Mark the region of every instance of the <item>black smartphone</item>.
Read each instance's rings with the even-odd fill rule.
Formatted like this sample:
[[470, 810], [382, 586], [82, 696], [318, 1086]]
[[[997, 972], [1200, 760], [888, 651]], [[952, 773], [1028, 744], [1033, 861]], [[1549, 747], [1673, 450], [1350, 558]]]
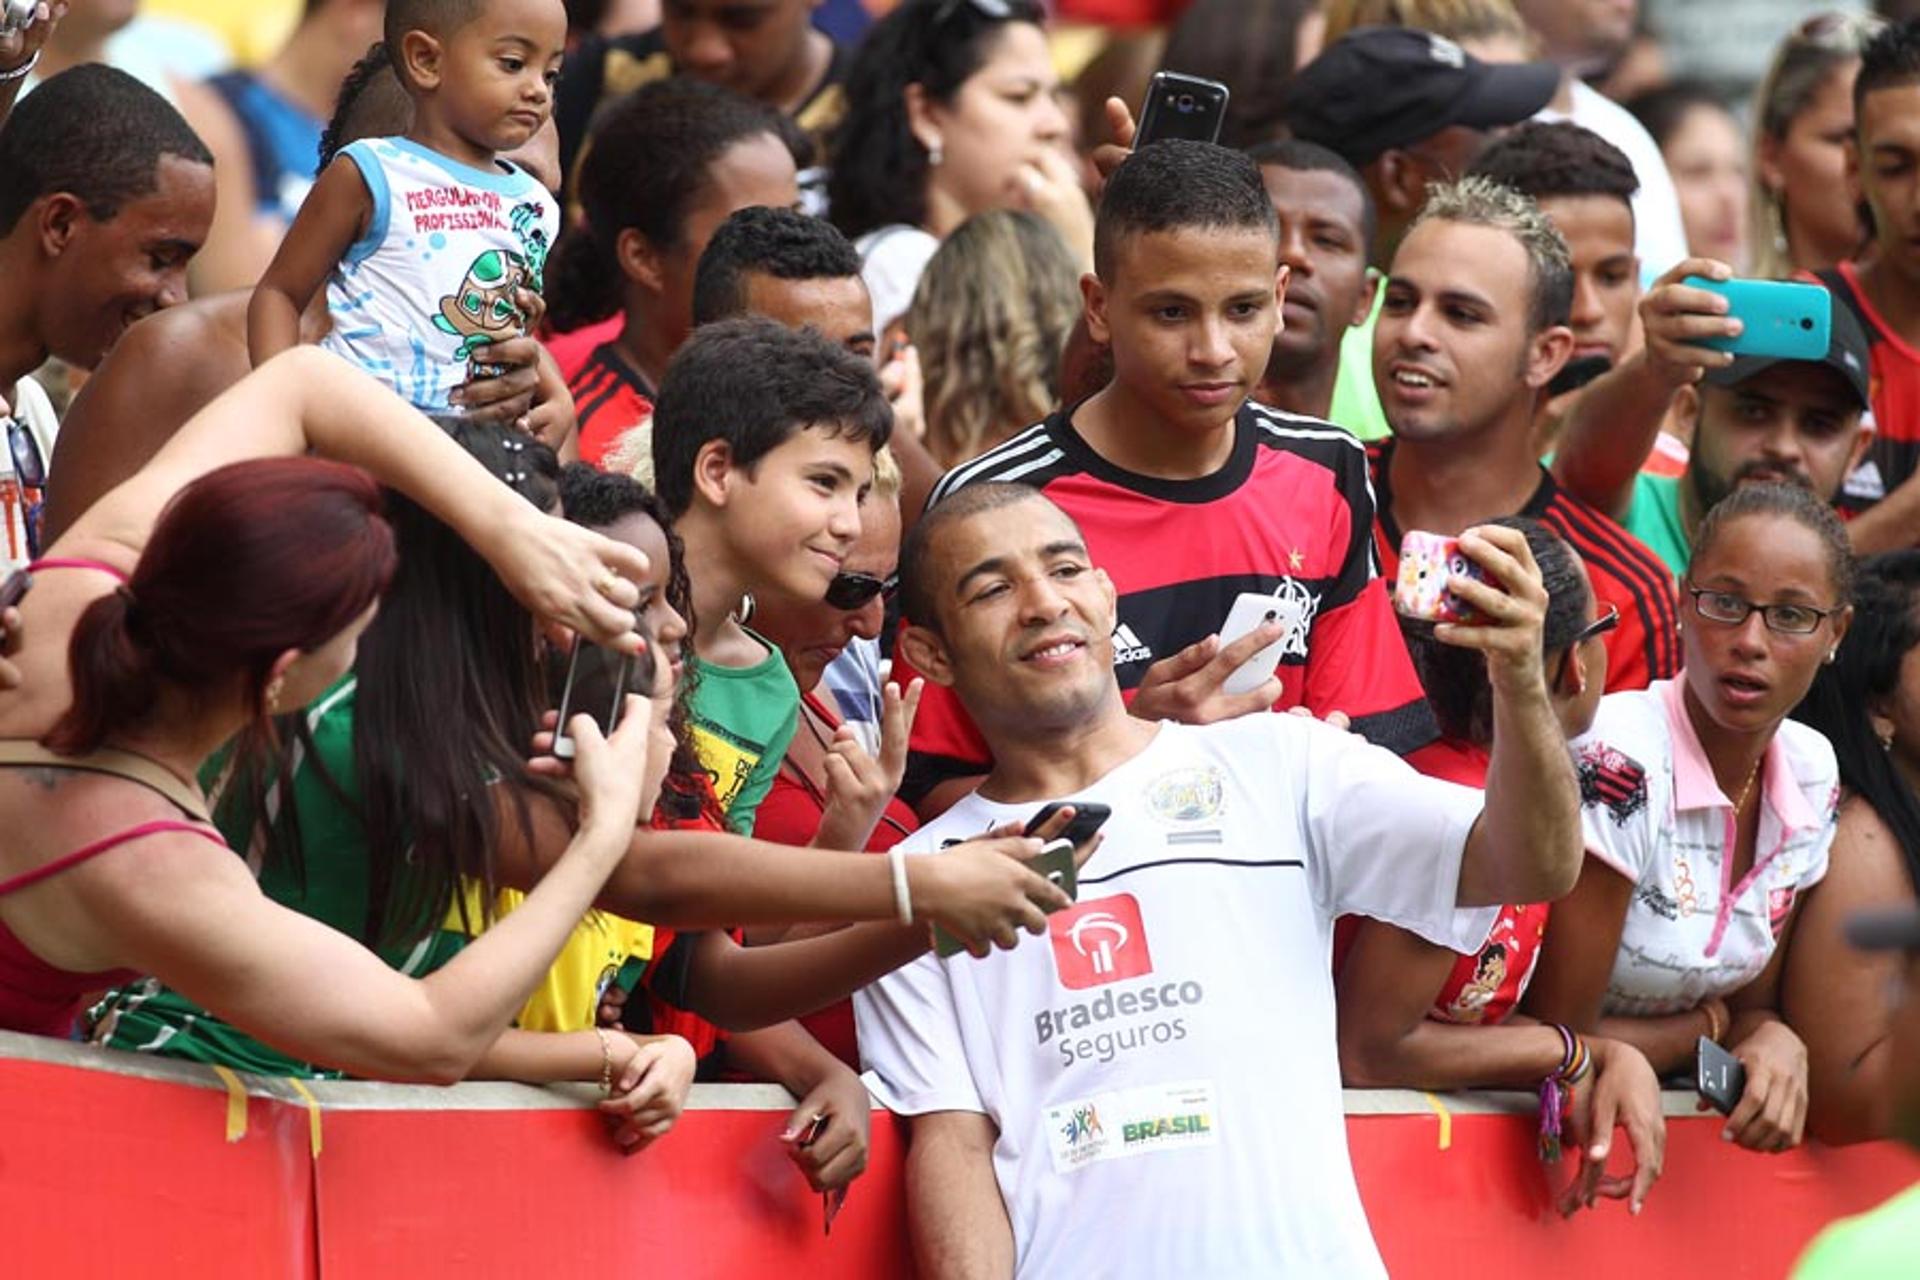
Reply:
[[1222, 128], [1230, 94], [1227, 86], [1217, 81], [1176, 72], [1158, 71], [1151, 79], [1139, 119], [1134, 144], [1134, 150], [1156, 141], [1175, 139], [1216, 143]]
[[1723, 1115], [1731, 1114], [1744, 1094], [1746, 1082], [1746, 1068], [1736, 1057], [1706, 1036], [1701, 1036], [1697, 1045], [1696, 1088], [1698, 1093]]
[[604, 734], [610, 735], [617, 725], [628, 694], [651, 695], [655, 674], [655, 663], [652, 637], [642, 631], [645, 646], [639, 655], [629, 655], [602, 647], [575, 636], [558, 696], [559, 717], [552, 753], [561, 760], [574, 758], [575, 742], [566, 730], [569, 722], [576, 714], [589, 714]]
[[1034, 837], [1042, 826], [1063, 808], [1072, 807], [1076, 812], [1064, 831], [1056, 838], [1065, 840], [1075, 847], [1085, 844], [1110, 817], [1111, 807], [1102, 804], [1057, 801], [1048, 803], [1025, 825], [1023, 836]]
[[12, 573], [0, 587], [0, 609], [17, 606], [28, 592], [33, 584], [33, 576], [25, 569], [18, 569]]

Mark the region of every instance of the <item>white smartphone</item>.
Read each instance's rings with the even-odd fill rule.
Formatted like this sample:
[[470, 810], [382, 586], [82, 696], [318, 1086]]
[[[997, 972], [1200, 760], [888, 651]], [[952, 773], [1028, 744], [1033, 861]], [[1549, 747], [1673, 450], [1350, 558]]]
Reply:
[[1253, 631], [1264, 622], [1275, 619], [1286, 627], [1279, 639], [1261, 649], [1227, 677], [1222, 686], [1225, 693], [1234, 695], [1252, 692], [1273, 676], [1291, 634], [1301, 621], [1301, 610], [1296, 602], [1272, 595], [1248, 592], [1237, 597], [1220, 632], [1222, 647], [1229, 645]]

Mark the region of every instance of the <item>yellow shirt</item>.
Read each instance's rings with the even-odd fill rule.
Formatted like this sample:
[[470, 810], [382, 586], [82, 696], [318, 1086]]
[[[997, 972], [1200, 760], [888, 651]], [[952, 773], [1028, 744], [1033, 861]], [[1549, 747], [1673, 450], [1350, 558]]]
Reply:
[[[652, 959], [654, 927], [596, 910], [577, 925], [555, 962], [516, 1019], [516, 1025], [525, 1030], [556, 1032], [585, 1030], [596, 1026], [599, 1000], [629, 958], [644, 961]], [[478, 927], [483, 918], [479, 885], [469, 885], [464, 898], [465, 920]], [[515, 890], [500, 890], [495, 903], [495, 919], [506, 916], [524, 900], [525, 895]], [[445, 926], [452, 931], [468, 931], [457, 905]]]
[[300, 0], [147, 0], [142, 7], [142, 16], [161, 16], [195, 24], [217, 37], [231, 50], [238, 65], [256, 67], [277, 52], [298, 24], [304, 8]]

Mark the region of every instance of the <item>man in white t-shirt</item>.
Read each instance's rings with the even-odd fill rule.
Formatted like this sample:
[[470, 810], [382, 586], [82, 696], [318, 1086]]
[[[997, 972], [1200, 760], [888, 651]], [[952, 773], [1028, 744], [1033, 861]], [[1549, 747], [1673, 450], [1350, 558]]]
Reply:
[[1051, 918], [1049, 937], [985, 959], [925, 957], [855, 995], [860, 1042], [875, 1096], [912, 1122], [907, 1191], [915, 1249], [924, 1278], [1383, 1276], [1349, 1167], [1340, 1097], [1329, 959], [1332, 919], [1348, 912], [1376, 916], [1464, 952], [1481, 944], [1501, 902], [1550, 900], [1569, 890], [1581, 860], [1576, 780], [1546, 695], [1539, 652], [1546, 593], [1519, 534], [1484, 528], [1462, 536], [1463, 550], [1512, 593], [1466, 580], [1459, 590], [1489, 621], [1439, 634], [1487, 653], [1496, 700], [1496, 742], [1485, 795], [1419, 776], [1392, 754], [1307, 717], [1254, 715], [1205, 727], [1146, 722], [1128, 715], [1112, 670], [1113, 588], [1064, 512], [1026, 486], [980, 484], [960, 490], [924, 515], [903, 550], [903, 654], [933, 681], [952, 686], [993, 749], [994, 769], [976, 792], [902, 845], [913, 852], [1027, 818], [1048, 799], [1110, 806], [1101, 842], [1081, 866], [1077, 905]]

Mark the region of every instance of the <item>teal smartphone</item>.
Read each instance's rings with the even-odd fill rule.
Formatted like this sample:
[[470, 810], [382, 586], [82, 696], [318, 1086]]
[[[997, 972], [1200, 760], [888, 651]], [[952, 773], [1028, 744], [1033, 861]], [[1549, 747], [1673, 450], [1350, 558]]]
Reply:
[[1701, 339], [1699, 345], [1744, 356], [1816, 361], [1823, 359], [1830, 343], [1832, 293], [1819, 284], [1749, 279], [1736, 279], [1720, 282], [1690, 275], [1682, 280], [1682, 284], [1723, 295], [1729, 302], [1729, 315], [1743, 321], [1743, 332], [1736, 337]]
[[[1045, 847], [1041, 853], [1028, 864], [1032, 869], [1061, 888], [1070, 900], [1077, 900], [1077, 872], [1074, 855], [1075, 845], [1066, 839], [1056, 839]], [[939, 957], [947, 958], [965, 951], [964, 944], [936, 923], [933, 928], [934, 950]]]

